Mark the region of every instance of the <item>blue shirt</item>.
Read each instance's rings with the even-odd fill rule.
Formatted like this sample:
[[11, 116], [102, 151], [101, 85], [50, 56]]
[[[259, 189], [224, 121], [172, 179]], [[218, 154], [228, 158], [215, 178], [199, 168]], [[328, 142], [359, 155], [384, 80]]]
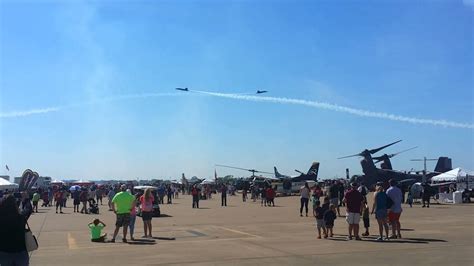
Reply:
[[387, 196], [385, 192], [383, 191], [381, 192], [377, 192], [375, 196], [376, 208], [377, 211], [387, 209]]
[[401, 202], [402, 204], [402, 194], [401, 190], [398, 187], [392, 186], [387, 190], [386, 194], [393, 202], [393, 204], [390, 209], [393, 212], [397, 213], [401, 213], [402, 211]]

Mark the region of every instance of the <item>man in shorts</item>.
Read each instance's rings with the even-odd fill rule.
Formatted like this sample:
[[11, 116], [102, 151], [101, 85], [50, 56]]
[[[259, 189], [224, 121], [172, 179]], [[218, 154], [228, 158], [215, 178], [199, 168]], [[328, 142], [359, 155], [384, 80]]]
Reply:
[[350, 190], [345, 193], [344, 200], [346, 204], [346, 212], [347, 210], [346, 220], [349, 226], [349, 233], [348, 240], [352, 240], [353, 235], [357, 241], [362, 239], [359, 236], [359, 225], [362, 208], [363, 197], [361, 193], [357, 189], [357, 183], [352, 183]]
[[121, 191], [114, 196], [112, 200], [112, 209], [116, 215], [116, 226], [113, 237], [110, 242], [114, 242], [120, 228], [123, 227], [123, 236], [122, 240], [125, 244], [127, 241], [126, 237], [127, 235], [127, 231], [130, 221], [130, 214], [132, 206], [134, 206], [135, 202], [135, 197], [126, 191], [126, 185], [121, 185]]
[[392, 239], [401, 238], [400, 228], [401, 226], [399, 221], [402, 210], [401, 203], [402, 205], [402, 193], [400, 189], [401, 188], [396, 187], [397, 183], [395, 180], [389, 180], [390, 186], [386, 193], [387, 195], [392, 201], [393, 202], [389, 209], [388, 217], [390, 222], [392, 226], [392, 235], [389, 237]]

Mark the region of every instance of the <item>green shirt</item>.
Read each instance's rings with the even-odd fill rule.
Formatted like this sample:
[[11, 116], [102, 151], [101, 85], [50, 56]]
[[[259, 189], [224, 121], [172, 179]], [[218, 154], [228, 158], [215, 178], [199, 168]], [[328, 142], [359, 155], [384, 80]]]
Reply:
[[101, 237], [101, 232], [104, 227], [105, 226], [101, 223], [100, 222], [97, 226], [93, 224], [89, 224], [89, 227], [91, 231], [91, 239], [97, 239]]
[[38, 193], [34, 193], [33, 196], [32, 201], [35, 202], [39, 201], [40, 197], [40, 194]]
[[112, 201], [116, 206], [116, 213], [119, 214], [125, 214], [130, 213], [133, 201], [136, 200], [134, 196], [127, 192], [119, 192], [113, 197]]

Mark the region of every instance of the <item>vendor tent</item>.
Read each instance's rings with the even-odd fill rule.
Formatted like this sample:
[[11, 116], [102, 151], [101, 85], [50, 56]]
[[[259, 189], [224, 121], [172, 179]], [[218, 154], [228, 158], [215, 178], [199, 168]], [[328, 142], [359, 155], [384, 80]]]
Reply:
[[18, 189], [19, 185], [14, 183], [9, 182], [9, 181], [2, 178], [0, 178], [0, 190], [4, 190], [9, 189], [9, 190]]
[[55, 179], [51, 181], [50, 184], [66, 184], [64, 182], [60, 180]]
[[78, 180], [70, 183], [74, 185], [86, 186], [94, 184], [94, 182], [86, 180], [84, 180], [80, 179], [82, 180]]
[[470, 186], [467, 188], [472, 189], [473, 186], [474, 188], [474, 174], [463, 169], [459, 168], [455, 168], [455, 169], [449, 171], [438, 175], [431, 178], [432, 183], [433, 182], [456, 182], [458, 190], [466, 188], [466, 185]]

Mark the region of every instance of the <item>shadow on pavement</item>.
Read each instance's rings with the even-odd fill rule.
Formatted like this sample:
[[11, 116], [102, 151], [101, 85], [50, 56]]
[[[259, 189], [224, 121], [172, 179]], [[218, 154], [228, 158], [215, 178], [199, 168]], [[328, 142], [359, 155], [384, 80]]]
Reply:
[[167, 241], [172, 240], [176, 240], [176, 238], [174, 237], [153, 237], [153, 239], [162, 240], [169, 240]]

